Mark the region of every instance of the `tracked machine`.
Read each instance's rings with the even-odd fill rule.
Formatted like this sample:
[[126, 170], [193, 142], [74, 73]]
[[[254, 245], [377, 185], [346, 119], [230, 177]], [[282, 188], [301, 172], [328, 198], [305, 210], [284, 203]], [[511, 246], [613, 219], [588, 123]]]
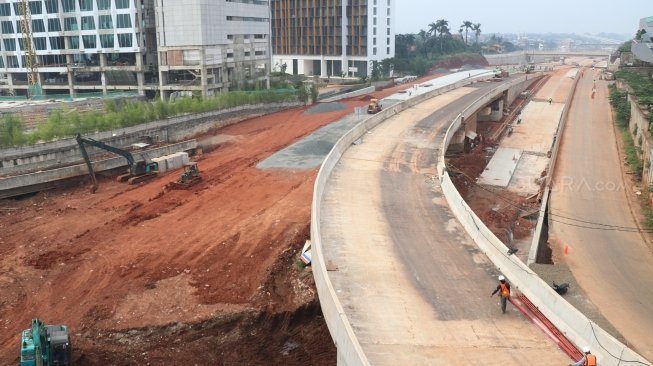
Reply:
[[187, 189], [196, 184], [199, 183], [202, 179], [199, 168], [196, 162], [190, 162], [184, 165], [184, 171], [180, 176], [179, 180], [172, 182], [168, 183], [167, 187], [171, 189]]
[[68, 328], [64, 325], [46, 325], [38, 319], [32, 319], [32, 328], [22, 331], [20, 362], [20, 366], [67, 366], [71, 364], [72, 350], [72, 344], [68, 332]]
[[128, 151], [108, 145], [100, 141], [89, 138], [85, 138], [78, 134], [76, 138], [81, 151], [87, 166], [92, 182], [91, 192], [95, 192], [98, 186], [92, 164], [86, 149], [84, 145], [90, 145], [122, 156], [128, 161], [128, 169], [126, 173], [118, 176], [118, 181], [123, 182], [128, 182], [128, 184], [136, 184], [150, 179], [156, 176], [158, 172], [158, 163], [152, 162], [146, 154], [141, 153], [143, 160], [136, 161], [133, 155]]

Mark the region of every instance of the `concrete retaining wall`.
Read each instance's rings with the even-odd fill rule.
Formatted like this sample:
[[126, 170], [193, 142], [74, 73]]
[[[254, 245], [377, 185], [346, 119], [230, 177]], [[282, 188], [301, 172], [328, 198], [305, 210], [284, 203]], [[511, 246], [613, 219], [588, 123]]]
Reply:
[[[21, 189], [21, 194], [29, 192], [29, 186], [39, 186], [44, 184], [71, 178], [81, 176], [87, 175], [88, 171], [85, 164], [79, 164], [73, 166], [43, 171], [0, 179], [0, 199], [13, 196], [12, 190]], [[197, 140], [191, 140], [146, 151], [150, 159], [183, 151], [194, 150], [197, 146]], [[121, 156], [93, 162], [93, 167], [96, 172], [104, 171], [127, 166], [127, 160]], [[139, 154], [135, 152], [134, 156], [138, 159]]]
[[312, 263], [314, 276], [322, 310], [329, 330], [338, 350], [338, 365], [352, 366], [357, 365], [370, 365], [359, 343], [329, 278], [321, 240], [320, 221], [321, 204], [326, 184], [334, 168], [344, 153], [353, 142], [386, 119], [406, 109], [445, 92], [470, 84], [476, 81], [489, 79], [494, 75], [487, 75], [465, 80], [415, 97], [386, 109], [379, 113], [364, 120], [343, 136], [335, 145], [324, 161], [316, 179], [312, 203], [311, 238], [313, 259]]
[[576, 76], [574, 82], [565, 102], [552, 144], [551, 152], [551, 156], [547, 170], [548, 174], [545, 183], [545, 190], [542, 197], [542, 201], [537, 223], [527, 261], [528, 266], [536, 261], [542, 234], [544, 220], [548, 219], [545, 214], [547, 205], [549, 204], [549, 197], [552, 185], [552, 180], [559, 151], [560, 142], [562, 138], [568, 117], [570, 107], [579, 81], [582, 75]]
[[370, 86], [370, 87], [339, 95], [319, 101], [326, 103], [335, 102], [343, 99], [355, 97], [365, 95], [373, 92], [377, 89], [373, 86]]
[[[478, 246], [494, 264], [510, 281], [514, 288], [520, 291], [530, 299], [549, 320], [575, 344], [579, 346], [588, 345], [597, 356], [602, 366], [609, 366], [635, 362], [650, 366], [648, 361], [620, 342], [594, 323], [560, 296], [534, 272], [516, 257], [507, 255], [508, 248], [492, 233], [470, 208], [456, 189], [447, 172], [444, 157], [440, 155], [437, 167], [439, 178], [443, 192], [452, 211], [462, 225]], [[485, 101], [492, 98], [499, 91], [495, 90], [475, 102], [453, 121], [447, 132], [441, 151], [445, 151], [455, 131], [460, 127], [461, 117], [469, 114], [484, 105]]]
[[[93, 139], [102, 141], [112, 146], [121, 147], [127, 147], [134, 143], [141, 141], [146, 135], [156, 142], [164, 142], [168, 143], [182, 141], [190, 136], [205, 132], [213, 128], [219, 128], [238, 121], [229, 119], [244, 113], [270, 113], [283, 109], [299, 106], [303, 104], [296, 102], [283, 103], [248, 105], [202, 113], [186, 115], [143, 124], [136, 126], [110, 131], [87, 135]], [[45, 169], [54, 166], [79, 161], [81, 157], [75, 138], [69, 138], [50, 142], [15, 148], [0, 149], [0, 176], [16, 174], [23, 172]], [[89, 154], [102, 151], [89, 146]], [[217, 117], [222, 120], [216, 121]]]

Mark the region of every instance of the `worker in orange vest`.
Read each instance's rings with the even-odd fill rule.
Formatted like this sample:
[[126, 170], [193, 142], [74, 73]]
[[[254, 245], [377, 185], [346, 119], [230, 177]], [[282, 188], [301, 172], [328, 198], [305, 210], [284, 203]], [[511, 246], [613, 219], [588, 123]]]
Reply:
[[580, 360], [575, 363], [568, 365], [571, 366], [596, 366], [597, 364], [596, 356], [592, 354], [591, 354], [589, 346], [584, 346], [582, 349], [584, 355]]
[[504, 314], [506, 310], [507, 301], [510, 296], [510, 284], [506, 281], [504, 275], [498, 276], [499, 284], [496, 288], [491, 295], [492, 296], [498, 292], [501, 300], [501, 309]]

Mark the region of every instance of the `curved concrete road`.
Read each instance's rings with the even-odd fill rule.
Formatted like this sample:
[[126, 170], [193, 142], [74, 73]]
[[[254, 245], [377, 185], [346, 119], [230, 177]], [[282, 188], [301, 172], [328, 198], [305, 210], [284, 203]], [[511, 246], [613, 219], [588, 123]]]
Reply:
[[[581, 226], [594, 226], [564, 217], [571, 217], [585, 221], [633, 228], [637, 226], [630, 209], [626, 195], [633, 194], [630, 184], [623, 185], [620, 162], [613, 128], [606, 81], [600, 81], [593, 71], [587, 70], [578, 85], [563, 138], [551, 197], [552, 217], [551, 234], [561, 246], [568, 245], [568, 255], [559, 257], [559, 261], [565, 261], [579, 284], [593, 303], [597, 306], [608, 321], [626, 338], [626, 343], [648, 360], [653, 361], [653, 255], [639, 232], [618, 231], [605, 227], [601, 230], [589, 229]], [[590, 95], [596, 78], [597, 94], [593, 100]]]
[[364, 136], [360, 144], [354, 145], [345, 153], [329, 180], [323, 200], [320, 222], [326, 263], [331, 268], [330, 277], [348, 318], [371, 364], [376, 365], [410, 364], [415, 365], [519, 365], [537, 363], [556, 365], [569, 364], [569, 358], [550, 340], [510, 305], [507, 315], [501, 314], [497, 297], [490, 298], [498, 273], [484, 254], [480, 253], [449, 210], [438, 184], [435, 168], [437, 149], [448, 125], [455, 115], [497, 84], [480, 83], [473, 87], [462, 88], [431, 99], [391, 118]]

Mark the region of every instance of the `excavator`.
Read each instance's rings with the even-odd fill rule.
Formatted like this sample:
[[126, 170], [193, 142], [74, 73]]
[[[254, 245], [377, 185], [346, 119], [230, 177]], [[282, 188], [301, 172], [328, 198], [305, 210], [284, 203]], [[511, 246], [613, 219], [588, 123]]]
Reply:
[[72, 358], [72, 344], [68, 332], [68, 328], [64, 325], [45, 325], [40, 319], [33, 319], [31, 328], [22, 331], [20, 359], [20, 366], [67, 366], [71, 364]]
[[127, 181], [130, 184], [136, 184], [155, 177], [158, 172], [158, 163], [152, 162], [146, 154], [142, 153], [143, 160], [137, 162], [133, 155], [128, 151], [108, 145], [100, 141], [85, 137], [78, 134], [76, 139], [86, 163], [92, 182], [91, 193], [97, 191], [98, 185], [89, 155], [86, 150], [85, 145], [95, 146], [102, 149], [122, 156], [127, 160], [129, 168], [127, 172], [118, 177], [118, 181], [123, 182]]

